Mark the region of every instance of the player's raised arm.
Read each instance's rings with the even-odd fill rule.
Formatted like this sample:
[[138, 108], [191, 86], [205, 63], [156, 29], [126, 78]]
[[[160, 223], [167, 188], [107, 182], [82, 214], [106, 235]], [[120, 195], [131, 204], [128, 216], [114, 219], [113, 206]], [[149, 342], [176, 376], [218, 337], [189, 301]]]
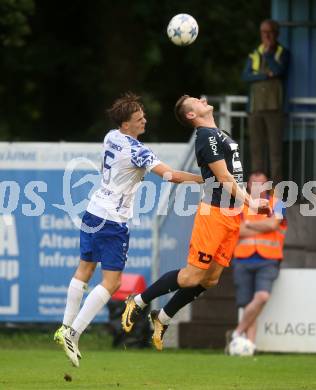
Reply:
[[241, 188], [236, 181], [233, 175], [228, 171], [226, 163], [224, 159], [222, 159], [215, 162], [207, 164], [215, 176], [218, 182], [222, 184], [224, 189], [228, 192], [231, 192], [232, 196], [237, 200], [243, 203], [247, 206], [255, 210], [261, 214], [270, 214], [269, 200], [265, 199], [252, 199], [245, 189]]
[[194, 174], [188, 172], [175, 170], [166, 164], [161, 162], [161, 163], [155, 166], [152, 170], [152, 172], [165, 179], [174, 183], [191, 182], [195, 182], [200, 184], [204, 182], [202, 176]]

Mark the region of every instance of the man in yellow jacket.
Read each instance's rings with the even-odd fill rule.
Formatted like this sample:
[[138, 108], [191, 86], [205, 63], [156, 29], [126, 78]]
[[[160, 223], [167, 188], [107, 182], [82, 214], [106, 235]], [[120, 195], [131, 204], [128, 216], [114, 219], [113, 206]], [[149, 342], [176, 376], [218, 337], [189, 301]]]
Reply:
[[284, 207], [282, 201], [275, 197], [269, 195], [267, 191], [260, 192], [256, 195], [254, 189], [254, 185], [263, 185], [267, 180], [266, 175], [259, 171], [251, 174], [248, 183], [248, 191], [252, 193], [252, 197], [260, 197], [269, 199], [272, 215], [268, 217], [259, 214], [254, 215], [245, 207], [242, 216], [239, 240], [234, 253], [233, 269], [234, 281], [236, 289], [236, 296], [237, 306], [244, 309], [240, 322], [230, 337], [245, 336], [253, 343], [255, 348], [256, 326], [256, 320], [270, 296], [273, 283], [278, 276], [280, 264], [283, 258], [283, 245], [287, 226], [284, 214]]
[[290, 55], [288, 50], [278, 42], [279, 26], [277, 22], [273, 20], [264, 20], [260, 26], [260, 33], [261, 43], [249, 55], [243, 73], [243, 80], [247, 82], [249, 86], [248, 121], [250, 142], [251, 164], [252, 170], [264, 170], [267, 166], [265, 159], [265, 145], [268, 145], [269, 153], [269, 164], [271, 171], [271, 177], [275, 185], [282, 180], [282, 147], [284, 120], [284, 112], [286, 112], [286, 86]]

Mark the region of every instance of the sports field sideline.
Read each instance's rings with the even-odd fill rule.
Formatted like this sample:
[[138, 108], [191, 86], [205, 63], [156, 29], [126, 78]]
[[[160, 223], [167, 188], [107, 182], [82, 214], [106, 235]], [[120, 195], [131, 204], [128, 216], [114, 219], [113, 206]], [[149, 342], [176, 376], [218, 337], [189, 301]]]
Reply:
[[82, 350], [83, 358], [80, 369], [72, 368], [61, 350], [51, 344], [51, 347], [31, 349], [2, 349], [0, 353], [0, 390], [19, 389], [130, 389], [182, 389], [243, 390], [306, 390], [316, 389], [316, 376], [315, 363], [316, 357], [312, 355], [258, 355], [250, 358], [230, 357], [217, 352], [184, 350], [158, 352], [150, 350], [137, 351], [133, 350]]

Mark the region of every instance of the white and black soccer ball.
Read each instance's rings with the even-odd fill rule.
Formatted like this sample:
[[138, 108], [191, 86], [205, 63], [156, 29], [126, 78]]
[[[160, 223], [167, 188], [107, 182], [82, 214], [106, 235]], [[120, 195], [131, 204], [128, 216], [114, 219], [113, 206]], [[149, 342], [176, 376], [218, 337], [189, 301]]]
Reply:
[[194, 42], [198, 35], [199, 28], [197, 23], [195, 19], [190, 15], [182, 13], [175, 16], [171, 19], [168, 25], [167, 30], [167, 34], [171, 41], [175, 44], [179, 46], [186, 46], [191, 44]]
[[255, 344], [253, 343], [248, 339], [244, 337], [238, 336], [240, 337], [236, 337], [230, 342], [229, 347], [229, 355], [234, 356], [251, 356], [254, 354], [255, 350]]

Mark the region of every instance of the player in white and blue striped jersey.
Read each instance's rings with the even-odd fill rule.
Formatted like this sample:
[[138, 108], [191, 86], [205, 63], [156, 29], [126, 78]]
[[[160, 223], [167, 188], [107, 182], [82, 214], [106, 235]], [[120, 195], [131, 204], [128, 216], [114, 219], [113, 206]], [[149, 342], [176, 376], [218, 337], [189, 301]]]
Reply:
[[[77, 269], [69, 285], [66, 306], [62, 325], [55, 333], [54, 340], [63, 346], [64, 350], [74, 366], [78, 367], [81, 356], [78, 346], [79, 337], [98, 313], [109, 300], [112, 295], [120, 286], [121, 274], [125, 265], [129, 243], [129, 235], [127, 221], [132, 218], [133, 204], [136, 192], [145, 174], [150, 171], [162, 177], [168, 173], [169, 180], [176, 183], [187, 181], [202, 183], [202, 176], [180, 171], [176, 171], [159, 160], [151, 150], [138, 140], [139, 136], [145, 132], [146, 121], [143, 107], [138, 96], [129, 93], [116, 100], [108, 112], [118, 128], [109, 132], [104, 139], [102, 161], [102, 175], [101, 186], [93, 195], [83, 218], [80, 234], [80, 246], [81, 258]], [[98, 262], [101, 262], [102, 274], [102, 282], [91, 291], [80, 309], [83, 294]]]
[[[127, 134], [122, 133], [118, 128], [117, 130], [112, 130], [105, 136], [103, 148], [103, 172], [101, 186], [93, 195], [91, 201], [88, 206], [87, 211], [102, 218], [118, 222], [127, 222], [132, 216], [133, 203], [136, 192], [145, 173], [150, 171], [161, 163], [151, 150], [135, 138]], [[142, 114], [135, 115], [140, 121], [140, 130], [143, 131], [146, 121]]]

